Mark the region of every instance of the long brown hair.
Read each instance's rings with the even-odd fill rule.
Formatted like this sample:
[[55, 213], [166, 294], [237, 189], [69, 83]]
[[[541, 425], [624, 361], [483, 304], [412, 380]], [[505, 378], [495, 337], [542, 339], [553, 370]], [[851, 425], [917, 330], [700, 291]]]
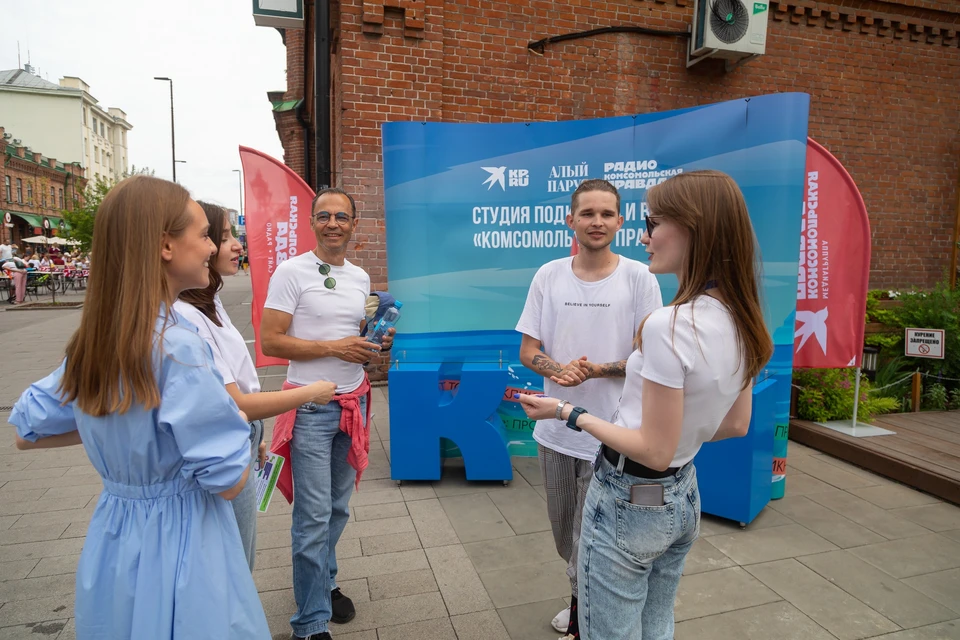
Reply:
[[[679, 174], [650, 189], [646, 196], [651, 215], [672, 221], [689, 232], [689, 246], [679, 278], [679, 288], [670, 305], [678, 307], [704, 294], [708, 281], [715, 280], [717, 288], [734, 321], [745, 368], [744, 387], [760, 372], [773, 354], [773, 344], [765, 323], [759, 299], [760, 264], [755, 234], [742, 193], [734, 180], [724, 173], [712, 169]], [[643, 322], [636, 339], [640, 347]]]
[[205, 214], [210, 226], [210, 238], [216, 246], [217, 252], [209, 259], [209, 283], [206, 288], [185, 290], [179, 295], [179, 299], [194, 306], [218, 327], [223, 327], [216, 310], [215, 296], [223, 286], [223, 278], [216, 269], [215, 265], [222, 243], [226, 217], [226, 212], [224, 208], [214, 204], [198, 201]]
[[80, 325], [67, 344], [65, 370], [61, 383], [65, 401], [74, 401], [85, 414], [96, 416], [127, 412], [135, 403], [151, 410], [159, 406], [160, 394], [154, 371], [157, 318], [169, 290], [160, 250], [164, 236], [179, 237], [192, 221], [187, 211], [190, 195], [181, 185], [145, 175], [135, 175], [120, 182], [110, 190], [97, 209], [91, 252], [96, 258], [92, 265]]

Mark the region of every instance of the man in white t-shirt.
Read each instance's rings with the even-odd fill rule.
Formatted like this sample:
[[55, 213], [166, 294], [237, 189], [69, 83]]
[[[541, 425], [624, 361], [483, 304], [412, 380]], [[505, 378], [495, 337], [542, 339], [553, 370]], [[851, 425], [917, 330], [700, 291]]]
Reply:
[[12, 247], [4, 242], [0, 242], [0, 260], [4, 260], [11, 259], [13, 255]]
[[[609, 248], [624, 221], [620, 213], [620, 198], [615, 186], [604, 180], [585, 180], [572, 195], [571, 211], [565, 222], [575, 233], [579, 248], [577, 255], [548, 262], [534, 276], [517, 330], [523, 334], [520, 355], [523, 365], [544, 376], [544, 394], [565, 398], [575, 405], [588, 406], [607, 421], [612, 419], [621, 396], [626, 366], [640, 322], [650, 313], [662, 306], [659, 284], [646, 265], [616, 254]], [[592, 466], [600, 443], [590, 434], [572, 431], [560, 420], [538, 420], [534, 433], [547, 496], [547, 506], [557, 549], [567, 563], [572, 592], [571, 608], [560, 612], [553, 620], [552, 625], [570, 638], [580, 638], [576, 616], [577, 588], [577, 555], [582, 507], [593, 471]]]
[[323, 379], [337, 383], [337, 394], [327, 406], [308, 403], [298, 407], [290, 441], [290, 464], [293, 476], [293, 507], [292, 546], [294, 593], [298, 610], [290, 619], [295, 638], [329, 640], [328, 622], [346, 623], [356, 615], [353, 603], [336, 585], [336, 545], [349, 517], [349, 502], [357, 475], [347, 456], [368, 427], [365, 423], [369, 382], [362, 366], [380, 351], [392, 348], [393, 329], [379, 347], [359, 336], [371, 283], [368, 274], [345, 259], [346, 249], [358, 223], [355, 203], [352, 197], [338, 187], [320, 190], [312, 205], [311, 225], [318, 241], [316, 250], [282, 261], [271, 278], [261, 324], [262, 347], [264, 354], [288, 359], [287, 383], [298, 387]]

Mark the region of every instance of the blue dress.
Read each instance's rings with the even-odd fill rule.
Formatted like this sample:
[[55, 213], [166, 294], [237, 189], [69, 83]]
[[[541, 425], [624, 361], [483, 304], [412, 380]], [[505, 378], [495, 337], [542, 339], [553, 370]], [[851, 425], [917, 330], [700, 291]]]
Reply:
[[[207, 346], [189, 323], [174, 313], [173, 324], [166, 327], [154, 369], [161, 395], [161, 407], [148, 411], [136, 405], [123, 415], [88, 416], [72, 403], [62, 405], [58, 390], [64, 366], [29, 388], [20, 397], [9, 419], [21, 437], [29, 441], [78, 429], [89, 459], [102, 478], [104, 488], [90, 523], [76, 574], [75, 632], [80, 640], [178, 639], [269, 639], [271, 634], [245, 557], [233, 510], [217, 493], [235, 486], [250, 461], [250, 429], [224, 387]], [[165, 322], [162, 314], [157, 323], [158, 333]]]

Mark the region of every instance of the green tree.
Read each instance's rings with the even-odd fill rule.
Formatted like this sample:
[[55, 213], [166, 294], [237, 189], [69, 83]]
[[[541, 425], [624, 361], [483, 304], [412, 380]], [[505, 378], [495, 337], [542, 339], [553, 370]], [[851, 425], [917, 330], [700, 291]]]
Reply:
[[83, 193], [82, 199], [75, 199], [72, 209], [62, 211], [62, 217], [70, 227], [65, 233], [67, 237], [80, 242], [80, 249], [85, 252], [89, 251], [92, 243], [94, 224], [96, 213], [103, 199], [113, 185], [102, 178], [88, 183]]

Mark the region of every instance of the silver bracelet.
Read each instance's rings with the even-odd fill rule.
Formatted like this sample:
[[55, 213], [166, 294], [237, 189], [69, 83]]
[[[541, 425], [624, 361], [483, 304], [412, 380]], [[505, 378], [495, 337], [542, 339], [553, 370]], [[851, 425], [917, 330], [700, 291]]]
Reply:
[[558, 420], [562, 420], [562, 416], [561, 418], [563, 407], [569, 403], [565, 400], [561, 400], [558, 404], [556, 409], [555, 418]]

